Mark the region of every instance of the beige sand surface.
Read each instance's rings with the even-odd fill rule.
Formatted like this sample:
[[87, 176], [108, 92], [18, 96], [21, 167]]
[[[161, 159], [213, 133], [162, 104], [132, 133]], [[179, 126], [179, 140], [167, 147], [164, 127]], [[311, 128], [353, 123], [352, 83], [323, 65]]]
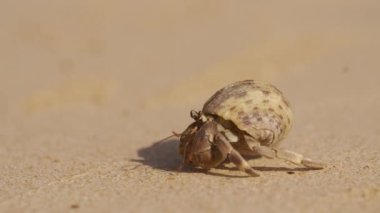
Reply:
[[[31, 1], [1, 0], [0, 8], [0, 212], [380, 212], [380, 5], [379, 1], [334, 0], [330, 1], [256, 1], [200, 0], [186, 1], [164, 0], [155, 1], [95, 0], [60, 1], [36, 0]], [[189, 115], [190, 109], [200, 109], [204, 101], [219, 88], [231, 82], [244, 79], [258, 79], [272, 82], [284, 91], [294, 107], [296, 123], [291, 134], [284, 143], [286, 147], [327, 163], [329, 168], [316, 171], [302, 171], [288, 163], [278, 160], [259, 159], [250, 161], [252, 166], [261, 172], [262, 177], [252, 178], [238, 171], [231, 165], [205, 173], [189, 169], [177, 174], [175, 170], [180, 161], [177, 152], [178, 141], [173, 139], [162, 143], [155, 143], [168, 135], [173, 130], [180, 132], [191, 122]]]

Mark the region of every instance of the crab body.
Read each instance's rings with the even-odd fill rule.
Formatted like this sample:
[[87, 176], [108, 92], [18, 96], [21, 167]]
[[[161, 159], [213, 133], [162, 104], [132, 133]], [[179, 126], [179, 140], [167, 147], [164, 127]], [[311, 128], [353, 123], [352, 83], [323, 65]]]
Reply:
[[237, 165], [240, 169], [253, 176], [259, 175], [247, 163], [243, 156], [254, 156], [258, 155], [270, 158], [281, 158], [294, 163], [314, 168], [322, 168], [323, 164], [312, 161], [295, 152], [278, 149], [278, 146], [290, 131], [293, 120], [293, 114], [289, 104], [280, 90], [269, 84], [250, 80], [246, 80], [230, 84], [216, 92], [204, 105], [202, 111], [198, 112], [192, 111], [190, 116], [195, 120], [181, 135], [180, 153], [183, 158], [183, 164], [188, 164], [206, 169], [216, 167], [228, 158], [232, 162]]

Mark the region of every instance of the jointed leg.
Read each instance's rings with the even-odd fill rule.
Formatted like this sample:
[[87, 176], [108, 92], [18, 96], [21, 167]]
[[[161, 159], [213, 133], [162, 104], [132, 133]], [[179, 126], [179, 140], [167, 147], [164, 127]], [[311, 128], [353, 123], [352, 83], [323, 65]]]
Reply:
[[276, 151], [276, 155], [278, 158], [286, 160], [298, 165], [302, 165], [309, 168], [320, 169], [324, 168], [326, 165], [320, 162], [317, 162], [305, 157], [301, 154], [291, 151], [287, 150], [275, 149]]
[[252, 169], [245, 159], [240, 155], [240, 153], [235, 150], [222, 134], [217, 134], [215, 137], [215, 143], [221, 153], [225, 153], [229, 154], [227, 155], [230, 161], [236, 165], [241, 171], [243, 171], [252, 176], [259, 176], [259, 175], [256, 171]]
[[251, 147], [252, 151], [256, 152], [262, 156], [264, 157], [271, 158], [277, 158], [282, 159], [288, 161], [297, 165], [302, 165], [306, 167], [317, 169], [321, 169], [325, 167], [325, 164], [318, 162], [312, 160], [308, 158], [306, 158], [301, 154], [291, 151], [274, 148], [265, 146], [261, 146], [259, 143], [253, 142], [249, 142], [249, 146]]

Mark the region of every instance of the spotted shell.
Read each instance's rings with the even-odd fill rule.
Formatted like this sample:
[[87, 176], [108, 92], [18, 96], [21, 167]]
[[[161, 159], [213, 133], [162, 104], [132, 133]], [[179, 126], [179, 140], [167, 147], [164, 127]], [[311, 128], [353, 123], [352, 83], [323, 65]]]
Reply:
[[264, 131], [268, 132], [269, 131], [272, 136], [270, 143], [271, 145], [277, 144], [288, 134], [292, 126], [293, 116], [291, 109], [288, 102], [283, 95], [282, 92], [272, 85], [267, 83], [249, 80], [233, 83], [219, 90], [205, 103], [202, 111], [207, 115], [218, 116], [223, 119], [228, 121], [232, 121], [240, 130], [244, 131], [251, 136], [259, 140], [260, 136]]

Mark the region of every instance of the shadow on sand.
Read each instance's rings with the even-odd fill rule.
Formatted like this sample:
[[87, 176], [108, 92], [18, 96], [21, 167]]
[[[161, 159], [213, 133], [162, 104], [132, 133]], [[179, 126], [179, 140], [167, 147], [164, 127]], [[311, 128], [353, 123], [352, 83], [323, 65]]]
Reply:
[[181, 158], [178, 152], [179, 140], [177, 139], [166, 139], [168, 140], [163, 140], [153, 143], [151, 146], [139, 149], [137, 152], [139, 157], [143, 158], [138, 160], [132, 160], [138, 162], [151, 167], [157, 169], [168, 171], [177, 171], [177, 169], [181, 163]]

